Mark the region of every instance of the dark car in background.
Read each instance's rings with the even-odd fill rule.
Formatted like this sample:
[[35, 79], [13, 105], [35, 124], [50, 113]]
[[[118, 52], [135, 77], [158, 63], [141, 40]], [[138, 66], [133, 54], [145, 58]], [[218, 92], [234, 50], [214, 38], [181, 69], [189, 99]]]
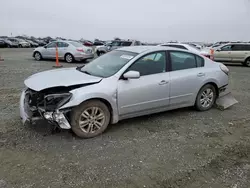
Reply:
[[40, 45], [38, 43], [31, 41], [33, 40], [26, 39], [25, 41], [29, 43], [31, 47], [38, 47]]
[[93, 46], [93, 43], [90, 41], [84, 40], [86, 41], [82, 41], [82, 44], [85, 46]]
[[4, 48], [7, 47], [7, 44], [4, 40], [0, 39], [0, 48]]
[[36, 43], [40, 46], [45, 46], [47, 43], [45, 41], [33, 38], [30, 39], [30, 40]]
[[5, 43], [7, 48], [17, 48], [19, 43], [17, 42], [11, 41], [7, 38], [0, 38], [1, 41], [2, 39]]

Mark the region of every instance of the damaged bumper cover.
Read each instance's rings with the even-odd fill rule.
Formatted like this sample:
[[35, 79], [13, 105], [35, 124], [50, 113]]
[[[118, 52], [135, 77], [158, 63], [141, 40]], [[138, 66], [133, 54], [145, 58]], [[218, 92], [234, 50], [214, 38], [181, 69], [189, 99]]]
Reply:
[[38, 108], [31, 107], [29, 104], [29, 94], [27, 91], [27, 89], [25, 89], [24, 91], [23, 89], [20, 99], [20, 114], [22, 121], [23, 125], [24, 124], [27, 122], [33, 123], [35, 121], [40, 119], [44, 119], [51, 123], [56, 123], [60, 128], [65, 129], [71, 129], [71, 127], [65, 114], [67, 111], [60, 110], [48, 111], [38, 107]]

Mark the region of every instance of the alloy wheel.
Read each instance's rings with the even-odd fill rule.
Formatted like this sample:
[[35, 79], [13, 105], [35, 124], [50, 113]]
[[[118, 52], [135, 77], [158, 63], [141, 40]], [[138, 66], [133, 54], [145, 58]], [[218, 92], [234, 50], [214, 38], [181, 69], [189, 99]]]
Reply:
[[207, 108], [211, 106], [213, 102], [214, 98], [214, 93], [212, 89], [208, 88], [202, 92], [200, 100], [201, 105], [203, 108]]
[[70, 63], [74, 60], [73, 59], [72, 55], [68, 54], [67, 56], [66, 54], [66, 60], [69, 64]]
[[81, 130], [85, 133], [94, 133], [98, 130], [104, 125], [105, 121], [105, 115], [102, 109], [98, 107], [92, 107], [85, 109], [80, 116], [79, 121], [79, 126]]

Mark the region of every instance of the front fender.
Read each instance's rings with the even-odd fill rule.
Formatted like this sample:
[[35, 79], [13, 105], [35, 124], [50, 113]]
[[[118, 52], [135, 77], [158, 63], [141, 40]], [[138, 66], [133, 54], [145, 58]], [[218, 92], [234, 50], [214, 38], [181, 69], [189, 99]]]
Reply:
[[108, 102], [110, 105], [112, 109], [112, 114], [111, 123], [117, 123], [119, 119], [118, 114], [116, 91], [114, 91], [112, 95], [108, 95], [103, 93], [95, 92], [81, 94], [83, 93], [79, 91], [81, 90], [74, 90], [70, 92], [73, 94], [71, 100], [60, 108], [59, 110], [61, 110], [67, 108], [71, 108], [79, 105], [85, 101], [93, 99], [102, 99]]

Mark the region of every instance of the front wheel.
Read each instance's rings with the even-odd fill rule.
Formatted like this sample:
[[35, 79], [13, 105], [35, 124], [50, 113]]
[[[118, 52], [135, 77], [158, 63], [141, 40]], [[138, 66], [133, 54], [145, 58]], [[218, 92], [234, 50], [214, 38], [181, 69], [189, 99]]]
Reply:
[[78, 136], [82, 138], [89, 138], [94, 137], [104, 132], [108, 125], [110, 121], [110, 112], [107, 106], [102, 102], [98, 100], [90, 100], [92, 101], [87, 101], [78, 106], [72, 110], [71, 115], [71, 124], [73, 132]]
[[35, 52], [34, 56], [35, 60], [40, 61], [42, 58], [41, 54], [39, 52]]
[[20, 48], [24, 47], [20, 44], [17, 46]]
[[196, 98], [195, 106], [197, 110], [201, 111], [205, 111], [211, 109], [213, 105], [215, 102], [217, 96], [216, 95], [216, 91], [214, 86], [210, 84], [206, 84], [208, 85], [203, 86], [200, 90]]

